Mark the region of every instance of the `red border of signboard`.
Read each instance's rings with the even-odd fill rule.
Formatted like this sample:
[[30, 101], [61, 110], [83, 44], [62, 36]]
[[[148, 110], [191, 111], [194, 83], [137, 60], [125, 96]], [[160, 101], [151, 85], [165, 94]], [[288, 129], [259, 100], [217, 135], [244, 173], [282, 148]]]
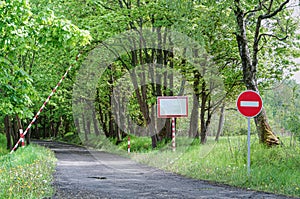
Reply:
[[[158, 114], [158, 118], [167, 118], [184, 117], [188, 117], [188, 96], [159, 96], [161, 97], [157, 97], [157, 104]], [[163, 99], [186, 99], [186, 114], [178, 115], [161, 115], [160, 112], [160, 100]]]

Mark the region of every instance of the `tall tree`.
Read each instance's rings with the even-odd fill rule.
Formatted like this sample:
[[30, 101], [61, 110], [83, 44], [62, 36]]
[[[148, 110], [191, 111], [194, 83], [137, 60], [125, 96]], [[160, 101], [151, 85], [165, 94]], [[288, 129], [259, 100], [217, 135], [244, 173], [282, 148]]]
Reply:
[[[234, 12], [237, 26], [236, 39], [239, 50], [239, 54], [242, 62], [243, 80], [247, 89], [259, 92], [257, 74], [259, 62], [259, 53], [269, 39], [275, 39], [279, 42], [287, 39], [289, 35], [293, 34], [292, 32], [295, 27], [292, 21], [288, 22], [285, 21], [287, 16], [292, 13], [286, 9], [286, 7], [290, 0], [286, 0], [280, 3], [272, 0], [264, 1], [260, 1], [255, 5], [248, 6], [246, 1], [240, 0], [234, 0]], [[261, 113], [256, 117], [254, 118], [259, 136], [261, 142], [271, 146], [272, 145], [278, 145], [280, 141], [273, 132], [268, 122], [265, 110], [263, 109]], [[278, 32], [275, 27], [284, 27]], [[274, 46], [270, 48], [277, 48]]]

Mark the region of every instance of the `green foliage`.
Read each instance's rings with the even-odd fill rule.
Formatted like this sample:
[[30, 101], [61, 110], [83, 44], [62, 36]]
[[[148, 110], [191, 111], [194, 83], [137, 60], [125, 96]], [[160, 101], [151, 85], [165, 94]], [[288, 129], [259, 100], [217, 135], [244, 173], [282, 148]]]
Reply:
[[4, 135], [0, 133], [0, 156], [4, 155], [8, 153], [8, 150], [6, 148], [6, 139], [5, 135]]
[[18, 149], [15, 153], [2, 156], [0, 156], [0, 160], [1, 164], [0, 169], [0, 198], [6, 198], [10, 199], [15, 198], [32, 198], [30, 199], [50, 197], [54, 194], [53, 193], [52, 182], [55, 163], [54, 153], [49, 150], [42, 147], [32, 145], [27, 147]]
[[[29, 107], [33, 106], [33, 101], [38, 100], [35, 90], [39, 90], [37, 82], [40, 78], [50, 84], [49, 80], [43, 78], [40, 74], [45, 67], [49, 67], [49, 61], [46, 65], [43, 61], [43, 58], [47, 58], [51, 53], [54, 58], [53, 52], [69, 51], [77, 45], [85, 45], [89, 42], [91, 38], [88, 32], [80, 29], [69, 21], [58, 17], [54, 15], [53, 11], [45, 8], [37, 10], [35, 4], [31, 4], [27, 1], [1, 1], [0, 14], [0, 74], [0, 91], [1, 89], [0, 112], [4, 115], [11, 115], [18, 114], [22, 118], [30, 118], [34, 115]], [[46, 51], [48, 55], [42, 53]], [[33, 78], [35, 82], [33, 87]], [[61, 58], [55, 57], [56, 60]], [[52, 62], [52, 66], [56, 62]], [[36, 75], [36, 69], [38, 72]]]
[[268, 111], [268, 115], [272, 125], [273, 125], [277, 132], [279, 132], [283, 135], [291, 134], [296, 137], [300, 138], [300, 128], [299, 124], [300, 120], [299, 116], [300, 112], [300, 105], [299, 107], [300, 99], [300, 88], [298, 83], [294, 80], [290, 80], [282, 83], [276, 86], [272, 90], [264, 92], [264, 106]]
[[79, 134], [75, 134], [74, 132], [70, 132], [62, 134], [64, 136], [59, 136], [54, 139], [60, 141], [62, 142], [65, 142], [77, 145], [82, 145], [82, 141], [78, 135]]

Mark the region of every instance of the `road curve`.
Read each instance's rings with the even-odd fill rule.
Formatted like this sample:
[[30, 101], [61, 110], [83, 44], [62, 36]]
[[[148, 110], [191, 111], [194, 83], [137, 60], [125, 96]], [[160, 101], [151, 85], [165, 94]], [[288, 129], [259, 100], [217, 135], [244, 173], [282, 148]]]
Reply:
[[168, 198], [173, 199], [180, 198], [184, 199], [193, 198], [197, 199], [206, 198], [226, 199], [237, 198], [270, 199], [278, 198], [279, 199], [285, 199], [289, 197], [260, 192], [245, 190], [227, 186], [210, 184], [210, 183], [198, 180], [187, 178], [137, 163], [129, 159], [105, 152], [93, 152], [93, 156], [86, 148], [56, 142], [36, 141], [37, 144], [48, 147], [54, 151], [58, 160], [53, 182], [56, 192], [52, 198], [55, 199], [63, 199], [74, 198], [91, 199], [95, 198], [104, 199], [109, 198], [114, 199], [131, 198], [129, 199], [141, 198], [145, 199], [149, 198]]

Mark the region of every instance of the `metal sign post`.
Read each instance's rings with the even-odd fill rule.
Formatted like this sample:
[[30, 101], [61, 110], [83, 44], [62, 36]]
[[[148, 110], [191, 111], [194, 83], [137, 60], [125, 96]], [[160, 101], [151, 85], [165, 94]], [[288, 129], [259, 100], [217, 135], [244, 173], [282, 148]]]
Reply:
[[186, 96], [162, 96], [157, 98], [157, 104], [158, 118], [171, 118], [172, 122], [172, 151], [176, 151], [176, 147], [175, 134], [176, 131], [175, 126], [175, 118], [180, 117], [187, 117], [188, 115], [188, 97]]
[[250, 175], [250, 170], [251, 172], [250, 167], [250, 119], [252, 118], [248, 117], [247, 120], [248, 118], [248, 126], [247, 141], [247, 174]]
[[247, 142], [247, 171], [249, 177], [250, 175], [251, 170], [250, 167], [250, 120], [251, 118], [256, 116], [261, 112], [262, 108], [262, 100], [260, 96], [257, 92], [250, 90], [248, 90], [243, 92], [238, 96], [236, 105], [238, 110], [243, 116], [247, 117], [248, 121], [248, 125]]

